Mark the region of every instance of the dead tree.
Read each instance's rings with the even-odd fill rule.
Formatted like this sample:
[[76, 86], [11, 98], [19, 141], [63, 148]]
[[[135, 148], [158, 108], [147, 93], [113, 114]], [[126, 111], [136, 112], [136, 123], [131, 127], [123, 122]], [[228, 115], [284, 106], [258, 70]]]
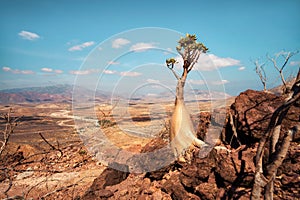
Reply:
[[[270, 60], [273, 64], [274, 68], [278, 71], [283, 85], [283, 91], [284, 93], [288, 93], [289, 90], [285, 79], [283, 71], [285, 68], [291, 57], [298, 53], [300, 51], [290, 52], [285, 52], [283, 51], [278, 53], [273, 57], [269, 57], [271, 56], [267, 55], [268, 60]], [[278, 63], [278, 61], [280, 57], [283, 58], [283, 63], [281, 64]]]
[[264, 89], [265, 92], [267, 90], [266, 85], [267, 81], [267, 77], [265, 72], [264, 67], [266, 63], [261, 64], [260, 65], [258, 60], [257, 60], [255, 61], [254, 61], [256, 73], [257, 73], [263, 85]]
[[0, 157], [7, 145], [10, 137], [13, 133], [15, 128], [17, 125], [20, 118], [21, 117], [17, 117], [15, 118], [11, 117], [12, 109], [11, 107], [8, 112], [0, 116], [1, 120], [3, 120], [5, 124], [5, 126], [4, 130], [1, 130], [0, 132], [3, 138], [3, 141], [0, 141], [1, 144], [2, 142], [0, 149]]
[[171, 144], [175, 157], [179, 156], [184, 160], [182, 156], [188, 148], [192, 145], [200, 147], [204, 145], [205, 143], [197, 138], [195, 133], [191, 119], [184, 102], [184, 88], [188, 74], [189, 74], [197, 62], [201, 53], [206, 53], [208, 49], [204, 44], [197, 42], [196, 36], [194, 35], [187, 34], [185, 38], [181, 38], [178, 42], [179, 45], [176, 48], [177, 52], [179, 53], [183, 60], [183, 71], [181, 76], [178, 75], [174, 69], [174, 66], [177, 61], [173, 58], [167, 59], [166, 62], [167, 67], [171, 70], [175, 77], [177, 81], [175, 107], [172, 117], [171, 121], [170, 136], [170, 140]]
[[118, 104], [119, 102], [119, 98], [112, 106], [111, 108], [105, 111], [103, 108], [99, 107], [97, 108], [98, 112], [97, 115], [98, 113], [98, 119], [99, 125], [103, 128], [105, 128], [110, 127], [115, 125], [116, 123], [111, 121], [112, 114], [111, 114], [112, 112]]
[[[300, 68], [299, 70], [295, 82], [288, 97], [282, 105], [276, 109], [272, 116], [267, 130], [263, 137], [260, 140], [255, 160], [256, 168], [254, 180], [254, 184], [252, 189], [251, 200], [259, 200], [260, 198], [262, 189], [264, 188], [264, 198], [268, 200], [273, 200], [274, 181], [278, 168], [282, 163], [286, 155], [292, 139], [294, 134], [297, 132], [297, 128], [295, 127], [285, 133], [283, 138], [281, 144], [280, 148], [275, 148], [278, 142], [280, 134], [282, 121], [286, 116], [291, 106], [292, 106], [296, 103], [299, 103], [300, 97]], [[266, 163], [263, 162], [263, 158], [266, 146], [269, 141], [269, 157]]]

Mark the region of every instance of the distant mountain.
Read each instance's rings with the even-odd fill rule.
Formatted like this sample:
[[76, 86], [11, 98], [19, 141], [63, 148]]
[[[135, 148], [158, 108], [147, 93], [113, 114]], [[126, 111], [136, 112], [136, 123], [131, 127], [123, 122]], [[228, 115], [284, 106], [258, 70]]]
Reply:
[[[92, 90], [78, 86], [76, 86], [65, 84], [60, 84], [60, 85], [20, 88], [0, 90], [0, 103], [4, 104], [11, 103], [43, 103], [50, 102], [57, 103], [62, 102], [71, 103], [72, 101], [81, 103], [94, 101], [99, 102], [106, 102], [110, 100], [112, 94], [108, 92], [100, 91], [95, 92]], [[190, 91], [185, 91], [185, 101], [206, 101], [228, 98], [231, 96], [223, 92], [210, 91], [198, 90], [194, 90]], [[175, 97], [175, 93], [169, 92], [162, 92], [164, 93], [151, 94], [136, 96], [129, 99], [132, 101], [153, 101], [151, 102], [172, 101]], [[113, 98], [127, 99], [127, 94], [122, 96], [116, 96]]]
[[[39, 87], [34, 87], [20, 88], [0, 90], [0, 103], [21, 103], [28, 102], [32, 103], [59, 102], [72, 102], [72, 96], [74, 88], [75, 87], [71, 85], [66, 84], [62, 85], [59, 85]], [[75, 91], [77, 92], [76, 96], [82, 98], [88, 99], [90, 100], [94, 100], [94, 95], [97, 102], [108, 98], [108, 96], [98, 91], [96, 94], [92, 91], [84, 88], [77, 87]], [[76, 99], [79, 100], [79, 98]]]
[[[212, 91], [199, 90], [195, 89], [196, 90], [185, 91], [185, 95], [184, 97], [186, 102], [191, 101], [208, 101], [213, 100], [226, 99], [231, 97], [230, 95], [224, 92]], [[175, 97], [175, 92], [162, 92], [164, 93], [154, 94], [149, 94], [135, 97], [130, 99], [132, 101], [143, 101], [143, 100], [147, 101], [151, 101], [155, 102], [160, 101], [172, 101]]]
[[202, 101], [209, 100], [214, 100], [225, 99], [231, 97], [230, 95], [224, 92], [215, 91], [199, 90], [195, 89], [197, 90], [194, 90], [186, 93], [188, 94], [186, 98], [187, 102], [188, 100], [192, 100], [196, 98], [198, 100], [204, 100]]

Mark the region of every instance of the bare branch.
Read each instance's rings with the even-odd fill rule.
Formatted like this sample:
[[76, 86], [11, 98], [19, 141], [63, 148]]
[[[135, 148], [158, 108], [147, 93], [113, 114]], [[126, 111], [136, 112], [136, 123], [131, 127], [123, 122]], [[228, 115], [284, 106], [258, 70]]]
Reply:
[[231, 139], [230, 138], [230, 143], [229, 144], [231, 145], [234, 135], [235, 136], [237, 141], [241, 147], [241, 144], [238, 138], [238, 137], [236, 129], [234, 122], [233, 117], [231, 113], [229, 113], [229, 122], [231, 126], [232, 134], [233, 132]]
[[200, 51], [196, 52], [194, 58], [193, 56], [193, 61], [190, 66], [188, 70], [189, 73], [193, 68], [196, 63], [197, 63], [200, 56], [200, 52], [198, 52]]
[[173, 73], [176, 79], [179, 80], [180, 78], [178, 74], [177, 74], [173, 68], [169, 68]]
[[276, 157], [267, 167], [267, 171], [268, 173], [266, 177], [266, 178], [270, 180], [271, 177], [275, 176], [276, 173], [278, 168], [282, 163], [288, 151], [289, 145], [290, 147], [290, 143], [292, 140], [292, 136], [294, 133], [294, 129], [290, 129], [285, 135], [283, 139], [283, 141], [280, 149], [275, 153]]
[[42, 133], [39, 132], [40, 137], [53, 149], [51, 150], [56, 150], [60, 152], [60, 156], [61, 158], [63, 156], [63, 152], [60, 148], [59, 150], [59, 146], [58, 148], [54, 146], [49, 142], [47, 140], [42, 134]]
[[99, 106], [98, 109], [98, 111], [100, 111], [105, 119], [107, 117], [107, 115]]
[[105, 112], [103, 109], [99, 107], [97, 108], [99, 112], [100, 111], [101, 112], [104, 118], [110, 117], [111, 115], [111, 113], [119, 103], [120, 99], [117, 99], [117, 100], [108, 111]]
[[116, 102], [112, 105], [112, 107], [107, 114], [109, 117], [111, 114], [111, 113], [119, 103], [120, 99], [119, 97]]
[[[279, 67], [277, 66], [277, 61], [276, 60], [277, 60], [278, 56], [275, 57], [275, 58], [272, 58], [267, 54], [267, 58], [268, 58], [268, 60], [270, 60], [273, 63], [273, 65], [277, 71], [280, 72], [280, 70]], [[276, 59], [275, 59], [276, 58]]]
[[[299, 51], [294, 51], [296, 52], [281, 52], [276, 55], [274, 56], [276, 57], [269, 57], [271, 56], [267, 55], [268, 60], [270, 60], [273, 64], [274, 68], [279, 72], [281, 80], [284, 86], [284, 92], [287, 92], [287, 85], [283, 72], [284, 69], [292, 56], [296, 55]], [[277, 64], [279, 56], [282, 56], [284, 60], [283, 64], [280, 66]]]
[[[293, 86], [292, 95], [289, 95], [289, 97], [281, 106], [276, 109], [271, 118], [267, 131], [261, 139], [257, 150], [255, 163], [256, 167], [254, 183], [252, 190], [251, 199], [256, 200], [260, 199], [261, 191], [264, 186], [265, 188], [265, 198], [272, 199], [274, 183], [274, 179], [277, 169], [281, 165], [284, 158], [288, 150], [290, 143], [293, 134], [296, 129], [290, 131], [286, 134], [284, 138], [280, 149], [275, 152], [275, 146], [278, 142], [281, 126], [282, 122], [291, 106], [300, 100], [300, 84], [299, 86], [300, 78], [300, 69], [298, 72], [297, 78]], [[265, 146], [267, 142], [271, 137], [271, 145], [269, 151], [270, 156], [268, 161], [265, 173], [263, 171], [263, 158]], [[264, 175], [262, 174], [266, 174], [266, 178]]]
[[0, 141], [2, 144], [0, 148], [0, 157], [1, 155], [8, 143], [10, 137], [13, 133], [16, 126], [17, 126], [18, 122], [21, 117], [17, 117], [13, 118], [11, 117], [12, 109], [11, 107], [7, 113], [2, 115], [1, 118], [6, 122], [4, 131], [1, 131], [3, 135], [3, 141]]
[[264, 91], [266, 91], [266, 87], [267, 77], [265, 72], [264, 67], [266, 63], [260, 64], [259, 63], [257, 59], [255, 62], [254, 60], [254, 63], [256, 67], [255, 69], [264, 87]]

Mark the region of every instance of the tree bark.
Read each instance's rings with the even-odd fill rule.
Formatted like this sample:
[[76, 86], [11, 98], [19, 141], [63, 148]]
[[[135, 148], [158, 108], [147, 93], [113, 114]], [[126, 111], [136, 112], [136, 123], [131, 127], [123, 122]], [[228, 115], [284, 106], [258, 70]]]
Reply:
[[201, 146], [205, 143], [197, 138], [190, 115], [185, 105], [184, 100], [184, 88], [186, 80], [188, 73], [189, 64], [185, 61], [184, 70], [182, 76], [178, 80], [176, 91], [175, 108], [171, 119], [170, 136], [170, 141], [171, 145], [174, 155], [182, 161], [187, 161], [183, 157], [184, 153], [188, 160], [190, 156], [187, 151], [194, 146]]
[[[300, 100], [300, 69], [299, 69], [296, 80], [292, 88], [291, 94], [290, 94], [288, 99], [278, 108], [276, 109], [271, 118], [266, 134], [261, 138], [257, 151], [255, 163], [256, 165], [256, 170], [254, 180], [254, 184], [252, 189], [251, 198], [253, 200], [259, 200], [261, 195], [262, 188], [265, 188], [264, 195], [265, 199], [269, 200], [273, 200], [274, 181], [278, 167], [281, 165], [288, 151], [293, 131], [289, 131], [285, 135], [280, 148], [277, 151], [275, 147], [278, 142], [279, 134], [280, 136], [281, 125], [283, 120], [286, 116], [291, 106]], [[269, 155], [268, 163], [265, 163], [266, 167], [266, 173], [263, 172], [263, 158], [265, 145], [268, 140], [270, 140]]]
[[188, 73], [187, 67], [186, 69], [185, 67], [182, 75], [181, 78], [178, 79], [176, 90], [176, 93], [175, 106], [177, 105], [178, 101], [184, 103], [184, 88]]

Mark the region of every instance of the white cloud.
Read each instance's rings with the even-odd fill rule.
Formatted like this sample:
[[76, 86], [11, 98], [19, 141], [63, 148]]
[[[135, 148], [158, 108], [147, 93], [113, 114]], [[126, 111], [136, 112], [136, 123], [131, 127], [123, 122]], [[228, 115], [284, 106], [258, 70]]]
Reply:
[[118, 72], [111, 70], [104, 70], [103, 73], [106, 74], [116, 74]]
[[240, 71], [242, 71], [246, 69], [244, 66], [242, 66], [237, 69]]
[[51, 68], [42, 68], [41, 71], [48, 73], [52, 73], [59, 74], [63, 73], [63, 71], [58, 69], [55, 69], [55, 70]]
[[291, 61], [290, 64], [290, 66], [295, 66], [300, 65], [300, 61]]
[[151, 79], [150, 79], [145, 80], [149, 83], [156, 83], [156, 84], [161, 82], [159, 80]]
[[10, 72], [14, 74], [23, 74], [27, 75], [31, 74], [35, 74], [36, 73], [31, 70], [26, 70], [12, 69], [9, 67], [2, 67], [2, 70], [6, 72]]
[[130, 47], [130, 51], [140, 52], [145, 51], [149, 49], [155, 48], [157, 47], [153, 44], [155, 43], [146, 43], [140, 42], [142, 43], [137, 43], [133, 45]]
[[88, 70], [74, 70], [70, 71], [70, 74], [75, 75], [86, 75], [90, 74], [90, 71]]
[[198, 85], [204, 85], [205, 83], [205, 81], [201, 80], [189, 80], [187, 81], [189, 84]]
[[31, 70], [18, 70], [14, 73], [20, 74], [24, 74], [28, 75], [30, 74], [34, 74], [36, 73]]
[[81, 44], [73, 46], [68, 49], [70, 51], [79, 51], [83, 50], [83, 49], [91, 46], [95, 44], [95, 42], [93, 41], [88, 41], [90, 42], [85, 42]]
[[38, 39], [41, 37], [37, 34], [32, 32], [26, 31], [22, 30], [24, 31], [22, 31], [19, 33], [18, 34], [20, 37], [21, 35], [21, 38], [28, 40], [32, 40], [30, 41]]
[[142, 74], [138, 72], [125, 71], [127, 72], [120, 72], [120, 75], [123, 76], [134, 77], [139, 76]]
[[6, 72], [11, 71], [11, 68], [9, 67], [4, 67], [2, 68], [4, 72], [5, 70]]
[[214, 85], [221, 85], [229, 83], [229, 81], [227, 80], [223, 80], [219, 81], [215, 81], [211, 83]]
[[61, 70], [55, 70], [53, 71], [57, 74], [60, 74], [64, 72]]
[[221, 68], [233, 66], [239, 66], [241, 65], [240, 61], [229, 57], [225, 58], [219, 57], [213, 54], [203, 54], [199, 56], [198, 63], [195, 64], [194, 69], [205, 71], [209, 71], [214, 70], [217, 68]]
[[75, 75], [86, 75], [98, 73], [100, 71], [97, 69], [88, 69], [86, 70], [73, 70], [69, 71], [70, 74]]
[[53, 69], [49, 68], [42, 68], [41, 71], [46, 72], [53, 72]]
[[119, 62], [109, 61], [106, 63], [109, 65], [116, 65], [121, 64]]
[[115, 39], [112, 43], [112, 48], [117, 48], [115, 49], [120, 48], [130, 43], [130, 41], [126, 39], [122, 38], [119, 38]]

